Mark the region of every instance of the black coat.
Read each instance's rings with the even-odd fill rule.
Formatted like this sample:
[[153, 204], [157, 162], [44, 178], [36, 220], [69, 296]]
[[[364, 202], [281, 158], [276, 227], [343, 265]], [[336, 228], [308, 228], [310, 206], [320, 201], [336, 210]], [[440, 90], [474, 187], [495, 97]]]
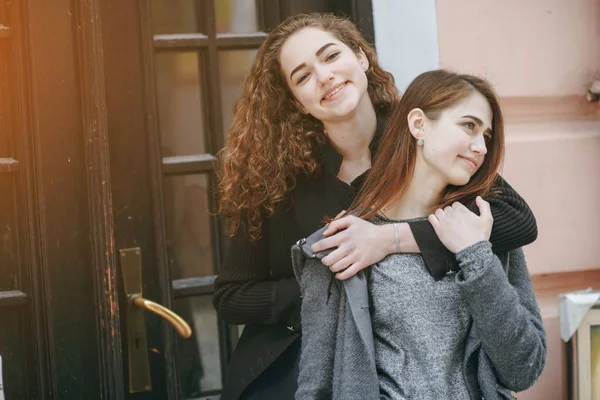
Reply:
[[[279, 206], [275, 215], [264, 221], [262, 238], [257, 241], [250, 241], [245, 233], [240, 233], [233, 237], [228, 255], [216, 281], [213, 303], [221, 319], [230, 324], [242, 324], [246, 326], [230, 361], [221, 400], [238, 399], [251, 384], [261, 386], [273, 384], [269, 379], [259, 379], [279, 356], [292, 359], [297, 358], [299, 346], [291, 346], [300, 336], [300, 290], [292, 269], [291, 248], [299, 239], [308, 236], [322, 226], [326, 216], [333, 217], [340, 211], [347, 208], [355, 197], [368, 171], [357, 178], [349, 185], [336, 178], [343, 158], [328, 144], [324, 144], [315, 154], [321, 165], [320, 173], [313, 177], [299, 177], [295, 188]], [[537, 236], [537, 228], [532, 212], [524, 201], [511, 187], [499, 177], [497, 183], [502, 193], [489, 199], [494, 219], [494, 225], [491, 240], [495, 251], [507, 251], [533, 242]], [[457, 269], [455, 258], [436, 237], [432, 227], [426, 220], [410, 225], [428, 268], [434, 276], [439, 276], [451, 269]], [[296, 381], [292, 378], [285, 389], [276, 398], [281, 400], [293, 399]], [[370, 150], [374, 153], [383, 130], [381, 118]]]

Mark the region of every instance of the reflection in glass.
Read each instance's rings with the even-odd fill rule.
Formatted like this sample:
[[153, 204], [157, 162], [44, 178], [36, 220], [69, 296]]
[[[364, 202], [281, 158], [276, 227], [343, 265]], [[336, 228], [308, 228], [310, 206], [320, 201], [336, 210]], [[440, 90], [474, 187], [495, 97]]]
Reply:
[[203, 174], [164, 177], [165, 216], [167, 227], [167, 238], [171, 276], [173, 280], [186, 278], [206, 276], [215, 274], [213, 260], [207, 187], [208, 183], [207, 176]]
[[211, 301], [211, 295], [174, 300], [174, 311], [189, 323], [193, 331], [192, 337], [188, 339], [177, 338], [178, 366], [179, 374], [185, 398], [198, 397], [200, 393], [221, 388], [221, 370], [217, 316]]
[[215, 2], [217, 33], [250, 33], [259, 31], [259, 26], [256, 0], [214, 0]]
[[241, 94], [242, 90], [242, 86], [249, 72], [255, 57], [257, 50], [239, 50], [237, 51], [223, 51], [219, 53], [219, 66], [222, 107], [223, 125], [224, 135], [227, 136], [235, 103]]
[[151, 0], [151, 10], [152, 26], [154, 34], [196, 33], [199, 31], [197, 21], [196, 0]]
[[156, 72], [159, 120], [162, 147], [161, 151], [163, 157], [179, 155], [188, 155], [205, 153], [204, 136], [202, 89], [199, 67], [198, 55], [194, 53], [158, 53], [156, 57]]
[[591, 326], [590, 331], [590, 336], [591, 344], [590, 349], [591, 369], [592, 399], [600, 399], [600, 326]]

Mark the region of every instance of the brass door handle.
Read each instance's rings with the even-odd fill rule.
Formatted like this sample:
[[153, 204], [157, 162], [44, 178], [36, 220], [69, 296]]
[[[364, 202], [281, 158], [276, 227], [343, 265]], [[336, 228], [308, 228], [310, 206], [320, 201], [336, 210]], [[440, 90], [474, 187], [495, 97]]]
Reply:
[[145, 299], [139, 295], [129, 295], [129, 300], [137, 307], [152, 312], [157, 315], [166, 320], [170, 323], [181, 337], [185, 339], [189, 338], [192, 334], [192, 330], [185, 320], [171, 310], [155, 302]]
[[146, 328], [144, 320], [144, 309], [152, 312], [168, 321], [182, 338], [189, 338], [192, 333], [190, 326], [178, 315], [164, 306], [143, 298], [142, 287], [142, 252], [140, 248], [119, 249], [125, 294], [127, 299], [126, 310], [128, 365], [129, 393], [147, 392], [152, 390], [149, 361]]

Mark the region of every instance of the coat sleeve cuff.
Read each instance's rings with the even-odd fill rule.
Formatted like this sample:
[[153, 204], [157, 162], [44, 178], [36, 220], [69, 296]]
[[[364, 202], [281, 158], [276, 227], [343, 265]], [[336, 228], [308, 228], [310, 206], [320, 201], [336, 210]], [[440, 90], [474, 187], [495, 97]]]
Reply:
[[456, 258], [458, 262], [460, 270], [457, 277], [461, 281], [465, 281], [473, 279], [481, 274], [490, 263], [489, 261], [494, 257], [492, 250], [492, 244], [488, 241], [480, 241], [461, 251], [456, 254]]

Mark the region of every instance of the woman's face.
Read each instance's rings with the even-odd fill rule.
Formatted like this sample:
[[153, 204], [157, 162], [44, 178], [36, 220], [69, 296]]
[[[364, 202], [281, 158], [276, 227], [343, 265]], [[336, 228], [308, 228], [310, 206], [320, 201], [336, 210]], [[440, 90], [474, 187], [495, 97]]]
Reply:
[[425, 117], [421, 132], [416, 132], [415, 136], [423, 138], [424, 143], [423, 147], [418, 147], [417, 162], [422, 162], [439, 174], [446, 184], [461, 186], [467, 184], [483, 163], [487, 152], [487, 144], [490, 143], [493, 113], [489, 104], [485, 97], [478, 92], [474, 92], [467, 97], [459, 101], [450, 107], [442, 111], [438, 118], [434, 120]]
[[282, 71], [291, 90], [298, 101], [301, 112], [308, 113], [322, 121], [332, 121], [341, 120], [352, 114], [367, 94], [368, 83], [365, 71], [369, 66], [366, 56], [361, 52], [357, 54], [332, 34], [321, 29], [313, 27], [307, 27], [296, 32], [288, 38], [282, 47], [279, 56]]

